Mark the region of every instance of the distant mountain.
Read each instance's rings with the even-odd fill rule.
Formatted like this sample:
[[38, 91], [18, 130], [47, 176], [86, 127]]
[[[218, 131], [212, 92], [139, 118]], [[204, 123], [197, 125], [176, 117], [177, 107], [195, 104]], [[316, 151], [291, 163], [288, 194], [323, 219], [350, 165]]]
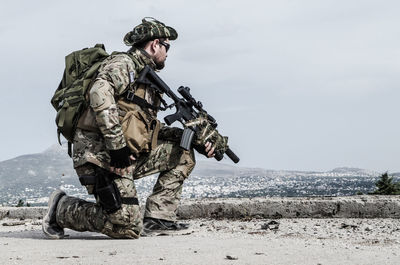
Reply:
[[368, 170], [358, 168], [346, 167], [338, 167], [328, 172], [339, 173], [348, 173], [365, 174], [369, 175], [370, 174], [376, 174], [376, 172]]
[[399, 177], [400, 179], [400, 172], [396, 173], [390, 173], [388, 174], [395, 177]]
[[[210, 160], [198, 159], [196, 167], [185, 184], [183, 192], [183, 197], [240, 197], [271, 196], [338, 195], [351, 195], [358, 191], [367, 192], [374, 189], [374, 183], [380, 173], [360, 169], [341, 167], [326, 172], [310, 171], [299, 171], [269, 170], [257, 168], [248, 168], [240, 167], [234, 164], [228, 164]], [[68, 194], [85, 198], [89, 198], [85, 190], [80, 184], [73, 168], [72, 161], [68, 156], [66, 146], [53, 145], [42, 153], [21, 156], [8, 160], [0, 162], [0, 205], [14, 205], [21, 199], [34, 205], [46, 203], [48, 196], [54, 189], [59, 188], [66, 190]], [[151, 191], [157, 176], [151, 176], [135, 181], [139, 196], [144, 200]], [[394, 173], [395, 178], [400, 177], [400, 173]]]
[[264, 175], [268, 172], [272, 172], [272, 170], [268, 170], [257, 168], [250, 168], [240, 167], [236, 165], [232, 164], [226, 164], [222, 162], [217, 162], [213, 160], [200, 160], [198, 159], [196, 163], [195, 169], [193, 170], [192, 175], [201, 176], [211, 176], [209, 175], [218, 176], [228, 176], [249, 175], [253, 174], [258, 175]]
[[60, 183], [60, 179], [70, 179], [75, 178], [75, 172], [73, 169], [71, 159], [68, 157], [67, 152], [60, 147], [53, 146], [41, 153], [20, 156], [12, 159], [0, 162], [0, 178], [3, 186], [0, 186], [0, 188], [11, 187], [11, 188], [23, 185], [30, 186], [42, 186], [56, 182]]
[[[8, 185], [11, 183], [38, 183], [43, 185], [43, 181], [47, 183], [54, 181], [67, 180], [76, 177], [71, 158], [68, 156], [66, 144], [62, 146], [56, 144], [45, 150], [44, 152], [36, 154], [24, 155], [8, 160], [0, 162], [0, 179]], [[199, 160], [192, 174], [199, 175], [232, 176], [232, 175], [249, 174], [265, 174], [266, 170], [254, 168], [242, 168], [235, 165], [230, 165], [218, 162]]]
[[[41, 202], [46, 200], [49, 193], [56, 188], [60, 187], [81, 195], [85, 192], [80, 185], [71, 160], [67, 153], [67, 144], [62, 146], [55, 144], [41, 153], [35, 154], [24, 155], [8, 160], [0, 162], [0, 204], [12, 204], [16, 202], [20, 199], [28, 200], [33, 198], [35, 202]], [[227, 176], [249, 174], [260, 174], [264, 171], [260, 169], [242, 168], [232, 165], [214, 162], [204, 161], [199, 160], [192, 175], [203, 176]], [[149, 189], [154, 181], [154, 178], [147, 178], [138, 181]]]

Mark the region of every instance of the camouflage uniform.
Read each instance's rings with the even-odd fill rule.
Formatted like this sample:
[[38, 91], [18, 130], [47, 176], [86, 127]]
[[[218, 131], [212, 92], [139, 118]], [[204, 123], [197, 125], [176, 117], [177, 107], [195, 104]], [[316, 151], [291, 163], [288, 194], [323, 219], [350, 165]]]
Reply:
[[[130, 75], [137, 77], [145, 65], [155, 68], [155, 64], [141, 49], [131, 49], [130, 54], [115, 54], [107, 58], [100, 67], [98, 75], [90, 91], [90, 98], [91, 106], [82, 117], [75, 134], [73, 146], [73, 162], [78, 176], [94, 176], [99, 168], [110, 170], [110, 155], [109, 150], [121, 149], [127, 145], [121, 123], [126, 113], [122, 110], [119, 101], [130, 86]], [[194, 168], [195, 162], [193, 150], [185, 152], [173, 139], [159, 139], [153, 148], [131, 150], [136, 157], [133, 166], [133, 173], [120, 176], [114, 180], [122, 198], [137, 199], [137, 195], [134, 180], [149, 175], [160, 172], [157, 182], [146, 203], [145, 216], [164, 220], [175, 221], [177, 208], [180, 200], [183, 182], [189, 175]], [[102, 208], [96, 196], [97, 204], [69, 196], [64, 196], [58, 203], [56, 214], [57, 223], [63, 228], [68, 228], [79, 231], [93, 231], [102, 233], [114, 238], [139, 238], [142, 226], [138, 203], [122, 203], [121, 209], [109, 214]], [[140, 96], [149, 103], [155, 105], [159, 104], [159, 99], [152, 89], [144, 87], [136, 90], [140, 92]], [[134, 35], [128, 33], [124, 41], [129, 45], [135, 43]], [[150, 116], [156, 119], [157, 111], [146, 108], [145, 112]], [[173, 128], [164, 127], [160, 130], [165, 134], [169, 132], [175, 132]], [[95, 193], [93, 185], [87, 185], [88, 193], [91, 194]], [[169, 39], [176, 39], [177, 35], [174, 30], [175, 35]], [[171, 31], [171, 27], [166, 27]]]

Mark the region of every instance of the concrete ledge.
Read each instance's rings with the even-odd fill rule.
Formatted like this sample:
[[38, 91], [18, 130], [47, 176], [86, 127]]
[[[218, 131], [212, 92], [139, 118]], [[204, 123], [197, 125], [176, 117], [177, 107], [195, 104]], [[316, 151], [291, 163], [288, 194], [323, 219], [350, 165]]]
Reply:
[[44, 215], [47, 209], [46, 207], [0, 207], [0, 220], [4, 218], [17, 219], [23, 220], [24, 219], [41, 219]]
[[[186, 199], [182, 201], [178, 211], [179, 218], [184, 219], [201, 218], [224, 219], [259, 218], [400, 218], [400, 196], [352, 196], [350, 197], [302, 197], [250, 198], [226, 198], [204, 199]], [[0, 220], [4, 218], [17, 219], [41, 219], [46, 211], [47, 207], [0, 207]]]
[[218, 198], [214, 199], [188, 200], [183, 201], [178, 210], [179, 217], [183, 219], [198, 218], [211, 218], [215, 219], [224, 218], [234, 219], [251, 217], [252, 218], [400, 218], [400, 196], [353, 196], [349, 197], [312, 197], [256, 198], [224, 199]]

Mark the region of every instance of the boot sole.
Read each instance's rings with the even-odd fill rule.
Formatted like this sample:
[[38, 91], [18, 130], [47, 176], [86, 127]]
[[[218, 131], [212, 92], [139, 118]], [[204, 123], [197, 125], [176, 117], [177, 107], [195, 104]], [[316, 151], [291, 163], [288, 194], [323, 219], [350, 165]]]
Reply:
[[50, 226], [50, 220], [51, 218], [50, 213], [52, 213], [57, 210], [56, 209], [58, 202], [61, 198], [67, 194], [64, 191], [58, 190], [52, 193], [49, 198], [48, 206], [48, 210], [46, 214], [43, 218], [42, 226], [42, 230], [46, 236], [52, 239], [60, 239], [64, 237], [64, 234], [53, 234], [48, 231], [48, 229]]

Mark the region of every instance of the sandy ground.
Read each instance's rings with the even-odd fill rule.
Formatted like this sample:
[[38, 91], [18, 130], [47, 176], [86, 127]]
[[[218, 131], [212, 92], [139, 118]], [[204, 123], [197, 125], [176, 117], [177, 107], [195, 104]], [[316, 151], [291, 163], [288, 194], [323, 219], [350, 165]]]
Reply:
[[135, 240], [114, 240], [95, 233], [79, 233], [67, 230], [68, 238], [61, 240], [47, 240], [42, 233], [39, 220], [26, 220], [22, 221], [3, 219], [0, 223], [0, 264], [210, 264], [323, 264], [400, 264], [400, 219], [311, 219], [243, 220], [239, 221], [223, 220], [210, 220], [200, 219], [188, 221], [191, 225], [188, 230], [168, 234], [157, 233]]

